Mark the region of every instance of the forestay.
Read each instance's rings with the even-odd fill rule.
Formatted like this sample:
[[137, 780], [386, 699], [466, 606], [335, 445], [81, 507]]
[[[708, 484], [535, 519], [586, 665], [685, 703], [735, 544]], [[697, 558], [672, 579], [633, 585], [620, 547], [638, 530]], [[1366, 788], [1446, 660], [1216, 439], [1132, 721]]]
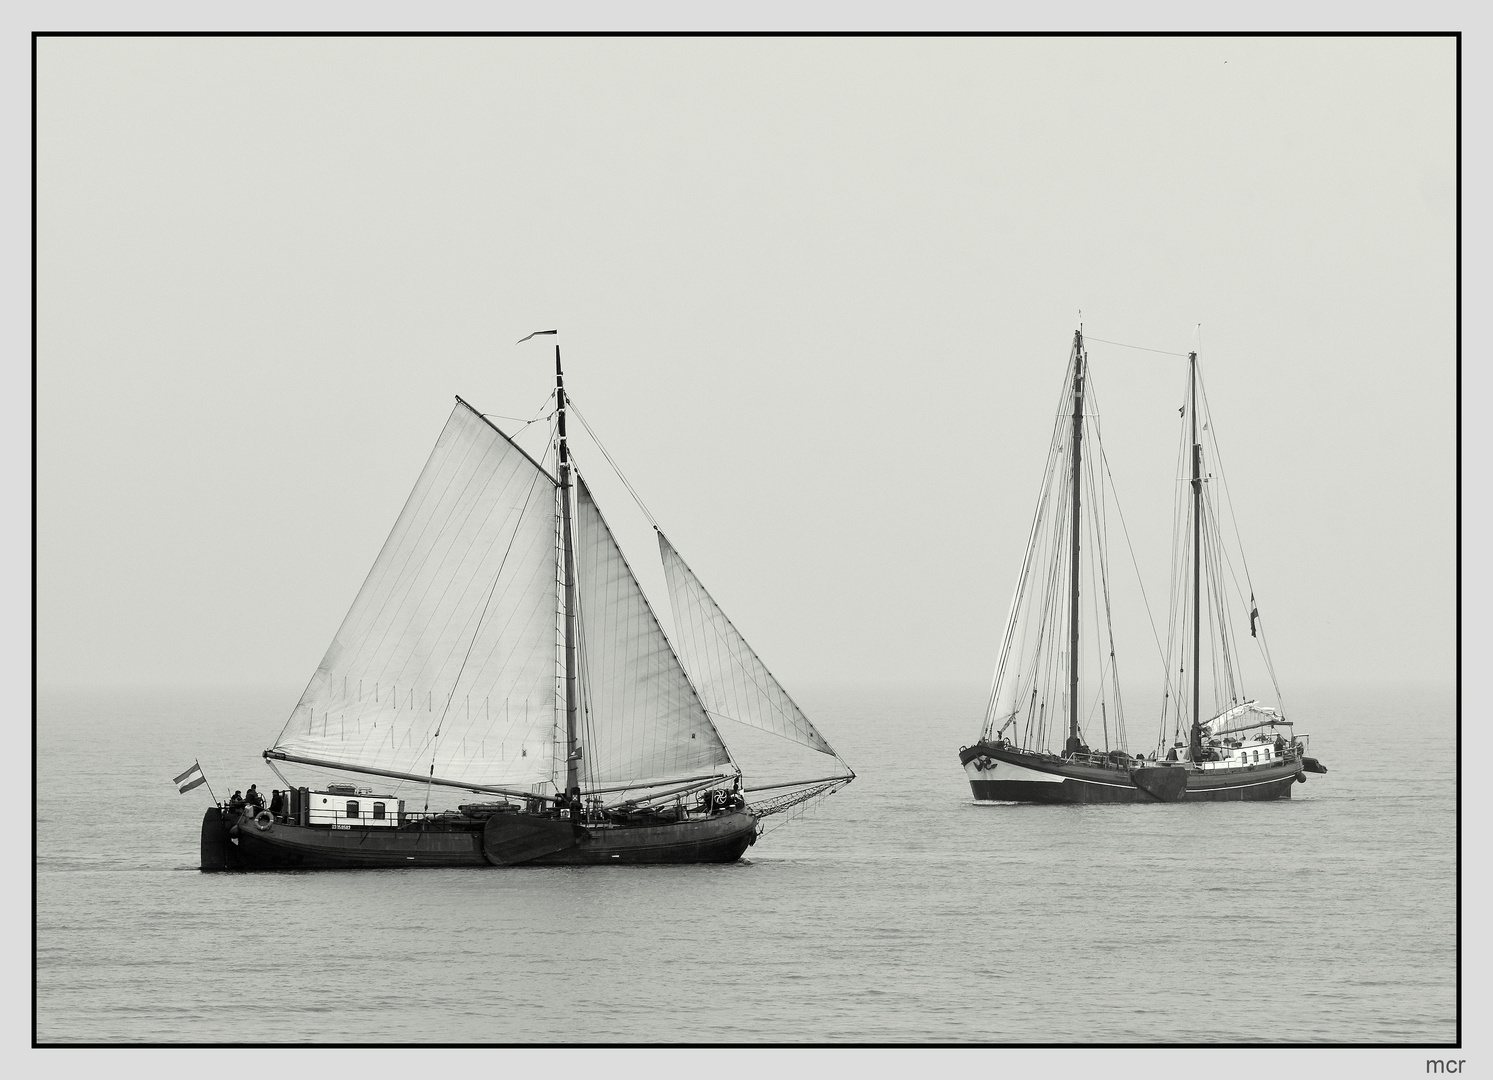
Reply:
[[581, 778], [583, 790], [629, 785], [636, 787], [669, 779], [735, 773], [733, 762], [666, 637], [583, 479], [577, 473], [576, 588], [579, 628]]
[[[819, 781], [831, 772], [850, 774], [831, 747], [779, 683], [660, 530], [658, 538], [681, 650], [700, 696], [713, 720], [726, 720], [775, 735], [834, 759], [829, 761], [809, 755], [800, 765], [810, 765], [814, 770], [796, 777], [800, 782]], [[749, 787], [765, 778], [748, 776]], [[787, 780], [786, 776], [773, 775], [774, 780]]]
[[555, 483], [549, 475], [460, 398], [378, 558], [276, 744], [275, 750], [358, 768], [382, 769], [456, 782], [527, 790], [552, 781], [558, 747], [564, 746], [557, 680], [558, 569]]

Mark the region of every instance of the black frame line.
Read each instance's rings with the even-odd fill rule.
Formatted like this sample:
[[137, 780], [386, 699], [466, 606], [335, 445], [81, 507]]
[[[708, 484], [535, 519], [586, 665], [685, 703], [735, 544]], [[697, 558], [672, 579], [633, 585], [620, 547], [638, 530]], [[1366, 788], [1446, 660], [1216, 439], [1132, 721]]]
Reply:
[[[725, 1049], [906, 1049], [1153, 1050], [1426, 1050], [1463, 1049], [1462, 1010], [1462, 435], [1462, 30], [1439, 30], [31, 30], [31, 786], [31, 1049], [248, 1049], [252, 1047], [284, 1047], [288, 1049], [532, 1049], [612, 1046], [616, 1049], [660, 1049], [702, 1047]], [[614, 1041], [568, 1041], [564, 1043], [208, 1043], [41, 1043], [37, 1038], [37, 834], [36, 818], [37, 766], [36, 650], [37, 632], [37, 45], [43, 37], [394, 37], [418, 39], [429, 37], [652, 37], [805, 37], [809, 39], [844, 39], [848, 37], [895, 37], [901, 39], [964, 37], [1012, 37], [1024, 39], [1212, 39], [1219, 37], [1313, 37], [1317, 39], [1352, 39], [1356, 37], [1449, 37], [1456, 42], [1456, 696], [1456, 1040], [1449, 1043], [983, 1043], [973, 1040], [950, 1043], [763, 1043], [696, 1043], [618, 1043]]]

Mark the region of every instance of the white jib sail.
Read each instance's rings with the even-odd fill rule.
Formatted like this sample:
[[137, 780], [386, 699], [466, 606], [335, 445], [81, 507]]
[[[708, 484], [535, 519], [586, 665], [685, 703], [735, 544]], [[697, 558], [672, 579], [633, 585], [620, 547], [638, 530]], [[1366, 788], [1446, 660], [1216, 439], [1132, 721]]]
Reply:
[[492, 425], [460, 399], [363, 586], [277, 742], [276, 750], [326, 761], [480, 785], [528, 790], [553, 778], [558, 738], [563, 747], [563, 719], [557, 726], [557, 591], [556, 488], [551, 478]]
[[849, 772], [831, 747], [763, 663], [660, 530], [658, 536], [662, 561], [665, 569], [681, 652], [699, 693], [713, 720], [730, 722], [773, 735], [816, 753], [809, 755], [799, 754], [788, 760], [781, 751], [772, 753], [764, 746], [744, 757], [745, 741], [738, 740], [737, 729], [729, 729], [734, 750], [748, 777], [748, 785], [814, 780]]
[[581, 747], [580, 775], [585, 789], [736, 772], [732, 760], [669, 643], [583, 479], [577, 474], [577, 512], [575, 533], [576, 591], [580, 631], [578, 743]]

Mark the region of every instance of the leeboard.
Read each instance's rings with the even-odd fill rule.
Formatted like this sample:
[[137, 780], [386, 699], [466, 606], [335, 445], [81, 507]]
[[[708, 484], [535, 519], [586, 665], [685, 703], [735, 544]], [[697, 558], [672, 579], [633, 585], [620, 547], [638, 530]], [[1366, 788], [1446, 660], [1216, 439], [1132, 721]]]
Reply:
[[483, 855], [491, 864], [501, 866], [519, 864], [572, 847], [575, 843], [574, 827], [568, 819], [544, 818], [526, 814], [503, 814], [489, 817], [483, 830]]

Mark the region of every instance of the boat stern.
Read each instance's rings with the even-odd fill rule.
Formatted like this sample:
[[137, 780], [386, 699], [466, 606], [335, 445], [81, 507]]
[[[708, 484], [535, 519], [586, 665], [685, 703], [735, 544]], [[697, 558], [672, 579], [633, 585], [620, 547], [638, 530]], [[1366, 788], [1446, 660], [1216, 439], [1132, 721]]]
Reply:
[[244, 869], [234, 838], [236, 823], [218, 805], [206, 809], [201, 827], [200, 856], [200, 871], [205, 872], [219, 872], [240, 870]]

